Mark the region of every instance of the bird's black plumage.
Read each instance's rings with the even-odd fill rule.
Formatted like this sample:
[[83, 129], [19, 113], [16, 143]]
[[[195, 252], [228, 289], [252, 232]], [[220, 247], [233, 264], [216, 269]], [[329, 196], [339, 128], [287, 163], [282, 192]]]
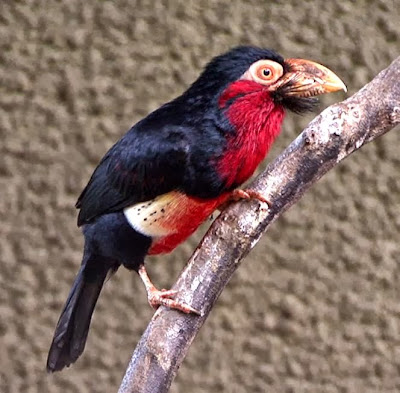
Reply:
[[219, 108], [218, 98], [228, 85], [240, 78], [253, 62], [262, 59], [271, 59], [283, 64], [283, 58], [273, 51], [252, 47], [238, 47], [223, 55], [214, 58], [206, 67], [201, 75], [181, 96], [162, 106], [137, 123], [109, 150], [99, 164], [75, 205], [79, 208], [78, 225], [84, 225], [85, 247], [82, 264], [58, 323], [49, 354], [47, 365], [49, 371], [59, 370], [75, 361], [84, 349], [92, 313], [106, 277], [122, 264], [131, 269], [137, 270], [149, 249], [152, 239], [134, 230], [128, 223], [122, 211], [133, 204], [149, 200], [173, 190], [181, 191], [188, 195], [203, 198], [214, 198], [227, 189], [215, 165], [227, 148], [226, 136], [235, 132], [229, 121]]
[[161, 193], [165, 193], [181, 186], [189, 156], [189, 142], [183, 131], [178, 126], [171, 126], [165, 129], [154, 127], [148, 128], [142, 124], [138, 124], [131, 129], [119, 142], [112, 147], [99, 164], [86, 187], [79, 198], [76, 206], [81, 209], [78, 218], [78, 226], [86, 223], [103, 214], [118, 211], [135, 203], [151, 199]]
[[184, 94], [174, 100], [164, 105], [133, 126], [106, 154], [93, 174], [88, 184], [80, 196], [76, 205], [80, 210], [78, 218], [78, 225], [88, 223], [100, 215], [121, 210], [135, 203], [151, 199], [158, 195], [177, 189], [183, 191], [189, 195], [205, 198], [215, 197], [224, 190], [223, 180], [216, 171], [215, 162], [223, 153], [226, 146], [226, 135], [233, 131], [230, 122], [221, 114], [216, 101], [224, 89], [231, 83], [240, 78], [252, 63], [261, 59], [270, 59], [283, 64], [283, 58], [273, 51], [254, 47], [243, 46], [234, 49], [226, 54], [217, 57], [210, 62], [200, 76]]
[[76, 277], [65, 305], [58, 322], [52, 344], [48, 355], [47, 366], [48, 371], [58, 371], [74, 362], [84, 350], [92, 314], [105, 280], [118, 269], [121, 264], [130, 269], [136, 269], [142, 263], [151, 244], [151, 238], [143, 235], [134, 230], [127, 222], [122, 212], [103, 215], [92, 224], [84, 226], [85, 244], [84, 253], [81, 267]]
[[[286, 90], [278, 89], [271, 94], [253, 81], [244, 80], [263, 91], [262, 102], [258, 101], [256, 108], [250, 108], [258, 126], [235, 126], [227, 113], [232, 115], [231, 108], [237, 110], [241, 106], [231, 106], [249, 92], [243, 90], [230, 97], [221, 107], [219, 99], [236, 80], [243, 87], [241, 78], [252, 64], [261, 60], [272, 60], [278, 69], [286, 71], [288, 66], [280, 55], [271, 50], [247, 46], [239, 47], [213, 59], [194, 83], [181, 96], [162, 106], [137, 123], [109, 150], [99, 164], [75, 205], [79, 208], [78, 225], [83, 227], [85, 246], [81, 268], [76, 278], [57, 325], [49, 353], [47, 367], [49, 371], [59, 370], [75, 361], [84, 349], [93, 310], [106, 277], [117, 270], [121, 264], [130, 269], [141, 271], [145, 256], [153, 251], [154, 243], [161, 246], [157, 252], [169, 251], [191, 234], [216, 207], [221, 197], [228, 198], [228, 191], [248, 178], [263, 158], [273, 140], [279, 132], [283, 114], [282, 105], [296, 111], [310, 110], [310, 98], [285, 97]], [[174, 205], [169, 216], [161, 215], [168, 204]], [[149, 216], [138, 219], [141, 209], [147, 210]], [[241, 112], [242, 118], [248, 116], [249, 106]], [[278, 102], [278, 107], [271, 122], [270, 115]], [[263, 143], [258, 144], [259, 132], [263, 133]], [[132, 221], [128, 217], [128, 210], [134, 213]], [[155, 224], [152, 228], [146, 226], [150, 221]], [[244, 102], [254, 104], [248, 97]], [[165, 244], [166, 239], [172, 239], [172, 243]], [[158, 213], [162, 223], [155, 218]], [[238, 127], [242, 133], [238, 139]], [[245, 174], [238, 177], [240, 171]], [[181, 208], [180, 203], [187, 204]]]

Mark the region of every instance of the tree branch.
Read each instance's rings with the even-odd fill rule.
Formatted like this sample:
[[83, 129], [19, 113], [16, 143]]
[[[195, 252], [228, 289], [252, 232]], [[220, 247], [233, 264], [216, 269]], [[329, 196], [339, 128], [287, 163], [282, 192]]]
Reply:
[[161, 307], [154, 315], [136, 348], [121, 385], [119, 393], [164, 393], [168, 391], [172, 381], [194, 338], [207, 317], [217, 299], [242, 260], [256, 244], [262, 235], [279, 216], [299, 199], [315, 182], [347, 156], [367, 143], [382, 135], [400, 123], [400, 57], [358, 92], [344, 102], [330, 106], [311, 122], [307, 127], [281, 155], [253, 182], [251, 187], [264, 195], [271, 203], [270, 209], [256, 201], [242, 201], [231, 206], [224, 211], [213, 224], [181, 274], [173, 289], [179, 290], [179, 299], [202, 311], [202, 316], [188, 315]]

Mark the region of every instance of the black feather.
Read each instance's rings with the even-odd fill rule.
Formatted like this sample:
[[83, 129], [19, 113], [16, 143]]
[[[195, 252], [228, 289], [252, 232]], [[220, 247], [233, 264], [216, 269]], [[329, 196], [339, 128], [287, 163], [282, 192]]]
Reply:
[[[133, 126], [107, 153], [98, 165], [75, 205], [79, 208], [78, 225], [84, 225], [85, 249], [82, 266], [76, 278], [58, 323], [48, 358], [47, 367], [48, 371], [58, 371], [74, 362], [83, 352], [93, 311], [107, 275], [117, 270], [121, 264], [130, 269], [137, 270], [147, 254], [153, 239], [134, 230], [128, 222], [122, 210], [130, 205], [148, 200], [173, 190], [180, 190], [191, 196], [202, 198], [214, 198], [229, 189], [219, 173], [217, 164], [226, 152], [228, 136], [236, 132], [218, 105], [219, 96], [231, 83], [239, 79], [254, 62], [263, 59], [271, 59], [283, 65], [283, 58], [273, 51], [252, 47], [239, 47], [212, 60], [197, 80], [179, 97], [161, 107]], [[300, 108], [286, 100], [285, 105]]]
[[50, 349], [47, 362], [47, 368], [49, 372], [58, 371], [76, 361], [84, 349], [94, 308], [106, 278], [115, 272], [121, 264], [130, 269], [136, 270], [143, 262], [151, 243], [151, 238], [137, 232], [129, 225], [122, 213], [112, 213], [100, 217], [91, 224], [85, 226], [83, 231], [85, 236], [85, 249], [81, 268], [77, 275], [56, 327], [54, 337]]
[[47, 363], [47, 370], [50, 372], [58, 371], [74, 363], [84, 350], [91, 319], [96, 303], [104, 282], [108, 274], [117, 269], [113, 266], [108, 266], [100, 260], [93, 261], [96, 265], [95, 276], [91, 277], [87, 274], [87, 264], [85, 263], [81, 268], [76, 277], [65, 305], [57, 324], [53, 340], [49, 351]]
[[293, 112], [298, 114], [302, 114], [313, 111], [318, 107], [319, 101], [317, 98], [311, 97], [302, 97], [290, 96], [275, 94], [273, 99], [278, 103], [282, 105], [287, 109]]
[[231, 83], [240, 78], [252, 63], [261, 59], [271, 59], [283, 64], [283, 58], [273, 51], [244, 45], [215, 58], [208, 64], [200, 76], [184, 94], [159, 108], [131, 128], [128, 133], [113, 146], [99, 164], [77, 202], [76, 207], [80, 209], [77, 225], [88, 223], [100, 215], [118, 211], [132, 205], [155, 197], [173, 190], [181, 190], [190, 195], [202, 198], [210, 198], [219, 195], [224, 189], [224, 184], [215, 167], [215, 161], [223, 154], [226, 144], [226, 136], [234, 131], [229, 122], [220, 111], [216, 102], [220, 94]]

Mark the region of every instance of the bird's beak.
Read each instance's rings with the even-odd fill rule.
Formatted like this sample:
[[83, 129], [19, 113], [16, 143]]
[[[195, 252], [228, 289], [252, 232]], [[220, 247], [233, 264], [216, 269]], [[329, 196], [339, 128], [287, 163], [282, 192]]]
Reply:
[[277, 83], [276, 89], [279, 89], [285, 96], [310, 97], [341, 90], [348, 91], [342, 80], [334, 73], [323, 65], [308, 60], [298, 59], [286, 59], [285, 63], [287, 70]]

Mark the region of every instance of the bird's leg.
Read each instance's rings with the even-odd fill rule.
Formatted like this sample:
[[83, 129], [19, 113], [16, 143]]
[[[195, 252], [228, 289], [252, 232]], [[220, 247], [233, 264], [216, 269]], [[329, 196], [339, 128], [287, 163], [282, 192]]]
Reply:
[[161, 305], [165, 306], [169, 308], [178, 310], [188, 314], [193, 313], [201, 316], [201, 313], [188, 305], [171, 299], [179, 291], [173, 290], [158, 290], [151, 281], [146, 270], [145, 266], [142, 264], [139, 268], [138, 273], [144, 284], [147, 292], [149, 305], [150, 304], [155, 310]]

